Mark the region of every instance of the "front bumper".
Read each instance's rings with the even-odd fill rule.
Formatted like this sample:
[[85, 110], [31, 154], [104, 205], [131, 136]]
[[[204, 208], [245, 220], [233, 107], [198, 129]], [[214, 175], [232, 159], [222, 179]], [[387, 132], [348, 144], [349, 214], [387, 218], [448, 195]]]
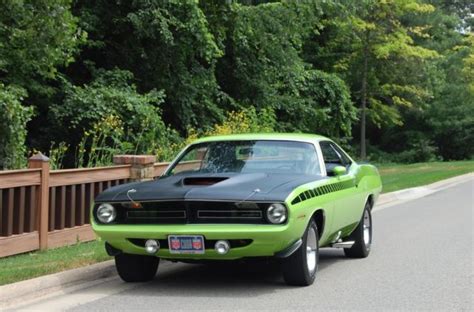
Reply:
[[162, 258], [169, 259], [193, 259], [232, 260], [247, 257], [272, 256], [288, 247], [301, 238], [305, 228], [304, 222], [290, 222], [284, 225], [226, 224], [197, 224], [175, 225], [99, 225], [95, 223], [92, 224], [93, 228], [97, 235], [107, 242], [113, 247], [120, 250], [125, 253], [145, 255], [149, 255], [144, 248], [133, 243], [128, 239], [167, 239], [169, 235], [203, 235], [206, 240], [253, 240], [249, 245], [241, 247], [231, 248], [227, 254], [221, 255], [216, 253], [213, 246], [206, 246], [205, 254], [171, 254], [167, 248], [160, 249], [155, 255]]

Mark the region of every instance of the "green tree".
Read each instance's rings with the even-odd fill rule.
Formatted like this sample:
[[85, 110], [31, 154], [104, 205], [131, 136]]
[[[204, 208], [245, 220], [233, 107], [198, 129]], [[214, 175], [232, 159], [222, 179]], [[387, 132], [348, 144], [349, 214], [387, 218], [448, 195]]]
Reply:
[[273, 110], [277, 117], [278, 131], [296, 131], [315, 132], [337, 137], [350, 136], [352, 123], [355, 118], [354, 109], [345, 83], [335, 75], [328, 74], [314, 69], [302, 59], [301, 55], [303, 43], [309, 34], [314, 32], [320, 25], [320, 20], [323, 14], [323, 5], [317, 2], [295, 2], [290, 1], [253, 5], [222, 5], [205, 9], [219, 42], [225, 49], [225, 54], [217, 63], [217, 76], [221, 87], [239, 106]]
[[456, 160], [470, 158], [474, 157], [474, 43], [474, 36], [470, 33], [461, 45], [454, 46], [449, 52], [441, 64], [446, 74], [445, 80], [436, 97], [431, 104], [427, 113], [428, 124], [431, 129], [430, 133], [432, 138], [438, 147], [443, 158]]
[[[17, 168], [25, 164], [26, 150], [25, 141], [27, 134], [27, 123], [31, 120], [33, 108], [36, 114], [44, 111], [39, 108], [40, 98], [50, 93], [52, 81], [57, 75], [58, 66], [66, 65], [72, 61], [73, 54], [84, 37], [84, 33], [79, 30], [76, 24], [77, 20], [70, 11], [71, 0], [26, 0], [24, 1], [0, 1], [0, 8], [0, 151], [0, 167], [7, 168]], [[36, 134], [43, 130], [36, 127]]]
[[415, 44], [413, 37], [425, 35], [425, 25], [408, 25], [405, 20], [417, 15], [431, 13], [435, 7], [416, 0], [389, 0], [385, 1], [365, 0], [343, 6], [338, 18], [328, 19], [325, 25], [329, 34], [322, 34], [328, 39], [317, 54], [321, 58], [332, 62], [332, 69], [340, 73], [351, 87], [352, 95], [360, 105], [360, 155], [361, 159], [366, 159], [366, 140], [367, 118], [379, 127], [384, 124], [402, 124], [399, 107], [409, 107], [427, 95], [426, 91], [421, 88], [417, 83], [415, 66], [426, 59], [436, 57], [437, 52]]
[[222, 54], [213, 35], [209, 30], [206, 18], [196, 1], [191, 0], [181, 1], [176, 0], [166, 1], [152, 0], [150, 1], [78, 1], [74, 9], [81, 19], [81, 24], [90, 36], [87, 46], [82, 52], [80, 59], [75, 65], [71, 76], [75, 83], [84, 83], [84, 77], [91, 77], [94, 67], [108, 70], [118, 68], [132, 72], [134, 76], [138, 92], [147, 92], [153, 89], [164, 90], [166, 96], [162, 107], [165, 120], [183, 133], [188, 126], [206, 127], [223, 118], [223, 106], [227, 104], [228, 99], [219, 89], [214, 73], [216, 61]]
[[62, 103], [51, 107], [51, 121], [55, 128], [63, 133], [62, 140], [73, 146], [78, 145], [84, 138], [93, 128], [99, 137], [101, 129], [110, 129], [110, 133], [116, 128], [105, 125], [101, 128], [101, 123], [108, 120], [113, 120], [121, 134], [114, 141], [120, 140], [122, 142], [103, 142], [104, 147], [110, 143], [115, 146], [120, 145], [117, 149], [122, 153], [133, 153], [154, 154], [160, 146], [168, 144], [175, 134], [162, 122], [160, 105], [164, 102], [164, 95], [162, 91], [151, 90], [150, 92], [142, 94], [138, 93], [135, 85], [130, 82], [134, 80], [132, 73], [121, 70], [113, 70], [107, 71], [101, 70], [95, 74], [97, 78], [89, 84], [82, 86], [75, 86], [66, 81], [64, 88], [65, 95]]
[[[414, 37], [415, 44], [437, 51], [440, 56], [417, 64], [414, 68], [418, 71], [418, 75], [407, 75], [409, 79], [414, 79], [429, 95], [416, 105], [399, 110], [405, 123], [401, 126], [387, 125], [380, 129], [377, 134], [378, 138], [377, 143], [382, 150], [390, 152], [400, 156], [414, 154], [422, 161], [433, 159], [436, 154], [438, 158], [447, 159], [461, 159], [473, 157], [472, 142], [472, 114], [467, 113], [473, 110], [473, 96], [470, 92], [470, 87], [473, 83], [473, 63], [469, 64], [470, 55], [472, 55], [472, 36], [464, 30], [466, 10], [468, 7], [464, 1], [442, 1], [434, 0], [429, 2], [437, 8], [430, 13], [416, 16], [410, 16], [410, 20], [404, 20], [412, 25], [430, 25], [426, 29], [426, 35]], [[403, 158], [399, 160], [410, 161], [413, 157]], [[428, 150], [432, 150], [432, 154], [424, 153]]]
[[279, 116], [278, 116], [280, 127], [290, 132], [296, 130], [304, 132], [322, 134], [337, 139], [346, 140], [351, 137], [352, 124], [357, 120], [357, 111], [350, 98], [350, 93], [349, 89], [343, 80], [336, 75], [317, 70], [306, 70], [303, 78], [300, 83], [298, 94], [282, 103], [286, 104], [279, 111]]
[[0, 82], [0, 165], [0, 169], [10, 169], [19, 168], [25, 165], [26, 161], [26, 149], [25, 144], [26, 134], [26, 124], [30, 119], [32, 115], [32, 108], [22, 106], [21, 102], [26, 93], [23, 89], [16, 87], [6, 87]]
[[57, 73], [57, 66], [65, 65], [71, 62], [74, 53], [86, 34], [77, 28], [77, 19], [70, 12], [71, 0], [26, 0], [24, 1], [2, 1], [0, 13], [0, 81], [7, 84], [13, 84], [30, 90], [40, 88], [38, 80], [55, 78]]

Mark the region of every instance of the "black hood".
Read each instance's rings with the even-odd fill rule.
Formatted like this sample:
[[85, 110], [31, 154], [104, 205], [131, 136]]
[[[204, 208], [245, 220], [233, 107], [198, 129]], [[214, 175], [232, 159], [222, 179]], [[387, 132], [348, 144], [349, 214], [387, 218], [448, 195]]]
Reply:
[[323, 177], [311, 175], [290, 174], [244, 173], [223, 173], [217, 174], [187, 173], [162, 178], [153, 181], [129, 183], [110, 188], [98, 195], [95, 202], [124, 202], [129, 201], [127, 193], [131, 188], [137, 191], [129, 194], [134, 201], [173, 200], [226, 200], [277, 201], [284, 201], [288, 196], [297, 186], [317, 180]]

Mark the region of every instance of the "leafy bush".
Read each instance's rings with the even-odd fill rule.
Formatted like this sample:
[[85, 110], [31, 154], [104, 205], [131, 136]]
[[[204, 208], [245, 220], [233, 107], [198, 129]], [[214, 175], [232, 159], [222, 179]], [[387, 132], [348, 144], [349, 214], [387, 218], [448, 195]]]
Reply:
[[434, 146], [432, 141], [426, 139], [422, 139], [411, 143], [410, 149], [397, 154], [394, 158], [396, 162], [403, 163], [410, 163], [427, 162], [432, 161], [441, 160], [437, 155], [437, 148]]
[[127, 142], [124, 141], [124, 131], [123, 124], [119, 117], [112, 115], [104, 116], [99, 122], [94, 123], [92, 129], [84, 132], [84, 135], [75, 152], [76, 168], [87, 167], [96, 167], [110, 165], [114, 155], [123, 153], [130, 149]]
[[438, 150], [432, 141], [428, 139], [421, 133], [414, 132], [408, 137], [406, 145], [409, 148], [396, 153], [390, 153], [383, 151], [375, 146], [372, 145], [368, 150], [369, 160], [378, 163], [414, 163], [436, 161], [443, 160], [438, 154]]
[[450, 70], [449, 76], [439, 95], [433, 102], [428, 111], [428, 124], [432, 130], [430, 134], [438, 147], [439, 151], [443, 158], [452, 160], [469, 159], [474, 157], [474, 72], [473, 68], [474, 64], [474, 35], [471, 34], [466, 41], [467, 47], [459, 47], [450, 55], [445, 59], [443, 65]]
[[71, 0], [25, 0], [23, 1], [2, 1], [0, 13], [0, 69], [2, 81], [17, 85], [29, 90], [35, 89], [40, 92], [45, 86], [40, 84], [42, 78], [54, 78], [57, 73], [57, 65], [67, 65], [73, 60], [73, 56], [79, 46], [84, 40], [86, 34], [77, 27], [77, 19], [71, 12]]
[[277, 113], [279, 119], [283, 122], [285, 131], [291, 131], [298, 130], [303, 132], [316, 133], [339, 139], [351, 136], [351, 129], [353, 122], [357, 120], [357, 111], [350, 98], [350, 92], [343, 80], [336, 75], [317, 70], [307, 70], [299, 88], [299, 97], [290, 99]]
[[[95, 157], [92, 148], [100, 146], [102, 150], [106, 146], [122, 153], [145, 154], [154, 154], [161, 146], [167, 145], [177, 134], [168, 128], [163, 122], [159, 105], [163, 102], [164, 92], [153, 90], [145, 94], [140, 94], [130, 82], [134, 76], [126, 71], [116, 70], [99, 72], [97, 77], [91, 84], [80, 87], [65, 82], [65, 96], [63, 105], [54, 105], [51, 110], [53, 122], [60, 128], [69, 123], [67, 137], [76, 137], [73, 141], [68, 143], [73, 146], [82, 143], [81, 151], [85, 149], [92, 152], [91, 157]], [[76, 165], [106, 164], [103, 160], [89, 161], [82, 157], [82, 159], [76, 159]], [[75, 155], [83, 155], [87, 152], [79, 152]]]
[[50, 167], [53, 171], [54, 170], [62, 169], [64, 165], [64, 159], [69, 149], [69, 146], [64, 142], [60, 142], [57, 146], [55, 141], [54, 143], [54, 140], [51, 144], [48, 155], [49, 157], [50, 163]]
[[225, 43], [228, 52], [217, 65], [217, 74], [223, 90], [244, 107], [270, 108], [275, 112], [279, 131], [284, 132], [297, 131], [322, 134], [339, 138], [351, 135], [352, 124], [356, 119], [356, 110], [351, 100], [349, 89], [343, 80], [336, 75], [315, 69], [301, 57], [301, 51], [304, 41], [321, 26], [322, 4], [318, 2], [295, 3], [290, 1], [270, 3], [255, 6], [236, 4], [231, 5], [225, 11], [228, 15], [221, 27], [227, 30]]
[[212, 127], [206, 130], [192, 128], [188, 129], [188, 136], [184, 139], [175, 139], [168, 145], [162, 145], [156, 152], [157, 159], [161, 161], [169, 161], [173, 159], [180, 150], [200, 137], [247, 133], [258, 133], [273, 132], [276, 125], [275, 113], [270, 109], [262, 109], [261, 111], [257, 111], [254, 107], [251, 107], [240, 111], [232, 111], [228, 112], [223, 122], [216, 124]]
[[219, 86], [215, 78], [214, 69], [217, 60], [223, 53], [217, 45], [209, 29], [207, 21], [197, 1], [167, 0], [167, 1], [77, 1], [76, 9], [81, 19], [81, 25], [88, 33], [89, 41], [85, 50], [85, 62], [92, 61], [97, 68], [119, 67], [130, 71], [138, 78], [136, 82], [141, 92], [156, 88], [167, 92], [162, 107], [167, 120], [175, 129], [184, 132], [189, 124], [194, 127], [208, 126], [223, 117], [223, 111], [219, 104], [226, 96], [219, 92]]
[[205, 131], [202, 135], [208, 136], [212, 136], [232, 134], [267, 132], [273, 132], [276, 124], [275, 115], [272, 109], [263, 109], [257, 112], [254, 106], [237, 112], [233, 111], [229, 112], [223, 122], [219, 124], [215, 124], [212, 129]]
[[26, 152], [25, 141], [27, 133], [26, 125], [33, 115], [33, 108], [22, 106], [21, 102], [26, 93], [22, 88], [9, 86], [7, 87], [0, 83], [0, 168], [7, 169], [23, 168], [26, 164]]

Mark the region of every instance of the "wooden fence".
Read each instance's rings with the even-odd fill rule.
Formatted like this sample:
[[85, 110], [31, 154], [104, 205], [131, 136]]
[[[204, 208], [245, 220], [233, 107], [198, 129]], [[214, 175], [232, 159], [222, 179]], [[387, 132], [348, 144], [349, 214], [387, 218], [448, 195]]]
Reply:
[[121, 164], [109, 167], [79, 169], [57, 170], [50, 171], [49, 158], [39, 154], [29, 158], [29, 169], [8, 171], [0, 171], [0, 257], [41, 249], [51, 248], [96, 239], [89, 223], [90, 207], [93, 200], [98, 194], [109, 187], [125, 183], [134, 180], [151, 179], [162, 174], [168, 163], [154, 163], [154, 156], [133, 156], [127, 155], [114, 157], [114, 162]]

